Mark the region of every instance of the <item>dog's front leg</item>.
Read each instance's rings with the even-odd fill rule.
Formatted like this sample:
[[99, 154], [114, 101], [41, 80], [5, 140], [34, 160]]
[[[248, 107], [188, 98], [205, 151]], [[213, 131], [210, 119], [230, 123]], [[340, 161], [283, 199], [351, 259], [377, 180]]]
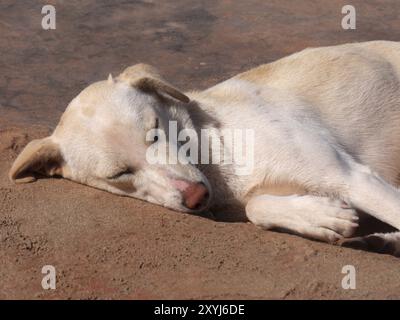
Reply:
[[279, 229], [307, 237], [332, 243], [337, 241], [343, 237], [350, 237], [358, 226], [358, 219], [356, 211], [346, 205], [341, 201], [328, 198], [309, 195], [301, 196], [282, 196], [261, 195], [251, 198], [246, 207], [246, 212], [247, 216], [251, 222], [260, 227], [266, 229]]
[[345, 205], [342, 201], [328, 198], [309, 195], [301, 196], [282, 196], [260, 195], [254, 197], [247, 203], [246, 210], [246, 214], [250, 221], [256, 225], [264, 229], [278, 229], [283, 230], [310, 238], [332, 243], [337, 241], [343, 237], [350, 237], [358, 226], [358, 218], [355, 210]]

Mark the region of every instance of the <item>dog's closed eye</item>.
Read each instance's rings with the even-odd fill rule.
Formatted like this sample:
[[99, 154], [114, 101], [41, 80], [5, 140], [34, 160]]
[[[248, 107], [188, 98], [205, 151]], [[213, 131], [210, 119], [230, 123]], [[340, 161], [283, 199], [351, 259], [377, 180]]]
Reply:
[[133, 174], [133, 170], [129, 168], [127, 169], [125, 169], [117, 173], [112, 175], [106, 178], [110, 180], [115, 180], [119, 179], [123, 177], [126, 177]]
[[150, 136], [146, 136], [146, 144], [149, 145], [150, 145], [157, 142], [159, 139], [160, 132], [159, 123], [159, 119], [157, 118], [155, 118], [153, 124], [150, 129], [152, 131], [150, 134]]
[[[159, 128], [159, 120], [157, 117], [155, 120], [155, 124], [154, 129], [158, 130]], [[155, 137], [154, 135], [154, 139], [153, 142], [157, 142], [159, 138], [157, 134]]]

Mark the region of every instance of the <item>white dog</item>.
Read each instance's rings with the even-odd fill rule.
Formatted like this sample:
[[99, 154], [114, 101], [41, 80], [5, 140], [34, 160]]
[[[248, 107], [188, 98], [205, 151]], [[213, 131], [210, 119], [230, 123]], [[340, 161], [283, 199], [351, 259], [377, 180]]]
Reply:
[[[396, 228], [400, 229], [400, 193], [396, 188], [400, 170], [400, 43], [383, 41], [371, 42], [309, 49], [238, 75], [204, 91], [182, 93], [163, 79], [153, 67], [141, 64], [130, 67], [117, 77], [95, 83], [83, 90], [69, 105], [54, 133], [50, 137], [30, 142], [16, 160], [10, 172], [10, 179], [16, 182], [32, 182], [37, 174], [62, 176], [68, 179], [118, 194], [137, 198], [185, 212], [195, 212], [235, 204], [237, 210], [244, 209], [249, 220], [258, 226], [267, 229], [282, 229], [300, 235], [333, 243], [344, 237], [350, 237], [359, 224], [355, 208], [359, 209]], [[152, 143], [174, 144], [179, 149], [179, 141], [146, 141], [146, 132], [155, 128], [166, 130], [171, 120], [176, 121], [179, 129], [188, 128], [196, 130], [211, 128], [220, 131], [227, 129], [254, 129], [254, 170], [248, 175], [235, 175], [235, 165], [153, 164], [147, 161], [146, 152]], [[390, 239], [397, 241], [397, 233], [390, 235]], [[220, 148], [231, 148], [227, 143]]]

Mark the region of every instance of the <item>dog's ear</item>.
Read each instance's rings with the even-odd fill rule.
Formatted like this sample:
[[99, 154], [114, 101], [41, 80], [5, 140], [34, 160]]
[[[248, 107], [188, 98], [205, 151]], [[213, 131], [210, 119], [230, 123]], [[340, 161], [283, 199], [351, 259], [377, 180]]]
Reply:
[[50, 137], [42, 139], [34, 140], [29, 143], [19, 155], [13, 164], [9, 174], [10, 180], [17, 183], [26, 183], [36, 181], [36, 174], [39, 174], [47, 176], [60, 175], [62, 174], [62, 166], [64, 162], [58, 145], [52, 141]]
[[155, 68], [149, 65], [145, 64], [138, 64], [127, 68], [116, 78], [120, 81], [125, 81], [129, 83], [133, 86], [139, 89], [146, 91], [157, 91], [155, 92], [166, 94], [182, 102], [187, 103], [191, 100], [183, 93], [166, 81], [163, 78]]

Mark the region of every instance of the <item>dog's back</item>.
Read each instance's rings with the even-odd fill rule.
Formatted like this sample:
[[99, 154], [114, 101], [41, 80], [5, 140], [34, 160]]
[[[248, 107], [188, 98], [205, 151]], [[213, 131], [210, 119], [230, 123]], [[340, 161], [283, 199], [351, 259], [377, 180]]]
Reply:
[[307, 107], [320, 118], [325, 127], [329, 129], [339, 145], [355, 158], [367, 164], [373, 168], [389, 181], [396, 183], [400, 168], [400, 43], [387, 41], [373, 41], [371, 42], [348, 44], [338, 46], [307, 49], [269, 64], [264, 65], [238, 75], [233, 78], [251, 82], [257, 85], [281, 90], [302, 100]]

